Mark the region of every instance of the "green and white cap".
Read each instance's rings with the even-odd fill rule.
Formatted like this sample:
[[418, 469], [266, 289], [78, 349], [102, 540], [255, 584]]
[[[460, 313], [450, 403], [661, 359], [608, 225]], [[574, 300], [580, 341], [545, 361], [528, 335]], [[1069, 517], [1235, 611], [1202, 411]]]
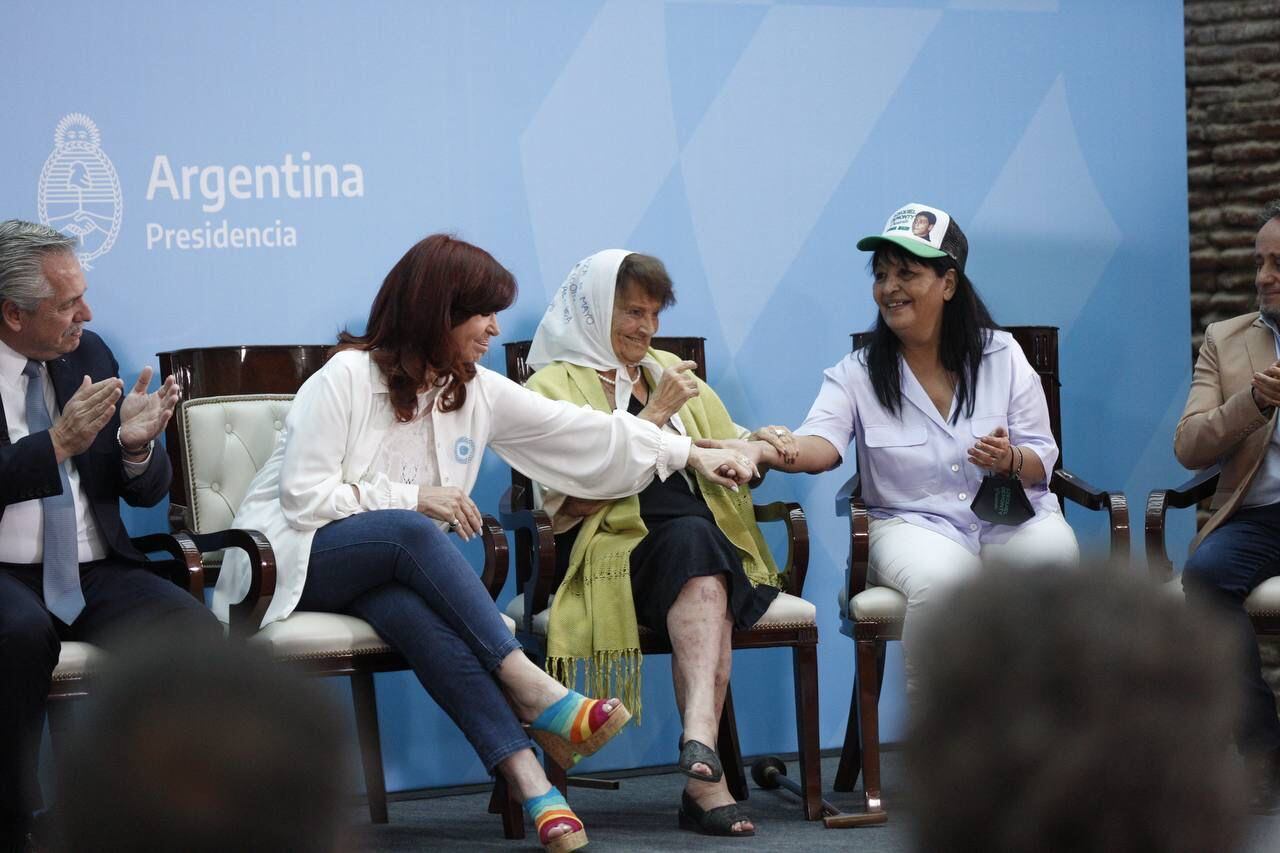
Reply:
[[858, 241], [857, 248], [863, 251], [874, 251], [881, 243], [892, 243], [917, 257], [926, 258], [951, 257], [963, 273], [967, 256], [967, 239], [959, 227], [946, 212], [940, 209], [918, 203], [908, 203], [891, 214], [880, 234], [865, 237]]

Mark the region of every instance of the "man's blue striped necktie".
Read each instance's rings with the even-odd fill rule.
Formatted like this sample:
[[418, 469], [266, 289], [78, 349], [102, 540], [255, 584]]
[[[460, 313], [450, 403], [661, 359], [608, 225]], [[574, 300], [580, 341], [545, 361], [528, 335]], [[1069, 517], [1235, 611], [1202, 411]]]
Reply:
[[[67, 472], [69, 461], [58, 466], [62, 489], [61, 494], [41, 498], [43, 517], [43, 593], [47, 609], [69, 626], [81, 612], [85, 604], [80, 584], [78, 553], [78, 536], [75, 507]], [[23, 372], [28, 378], [25, 402], [28, 432], [32, 434], [51, 429], [52, 422], [46, 403], [40, 362], [29, 360]]]

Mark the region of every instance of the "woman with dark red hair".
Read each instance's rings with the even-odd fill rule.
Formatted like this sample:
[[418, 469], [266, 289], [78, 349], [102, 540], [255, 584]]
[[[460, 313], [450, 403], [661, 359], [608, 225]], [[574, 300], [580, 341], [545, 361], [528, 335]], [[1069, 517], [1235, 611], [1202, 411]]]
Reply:
[[[687, 466], [731, 488], [755, 475], [753, 467], [734, 451], [703, 449], [627, 414], [609, 415], [546, 399], [476, 364], [499, 329], [495, 313], [515, 301], [514, 277], [484, 250], [446, 235], [432, 235], [412, 247], [387, 275], [373, 303], [365, 335], [342, 334], [330, 360], [301, 387], [291, 407], [279, 446], [252, 482], [233, 524], [266, 533], [277, 555], [277, 587], [262, 624], [286, 618], [296, 609], [348, 613], [362, 618], [407, 659], [423, 685], [464, 732], [489, 772], [502, 772], [523, 801], [544, 846], [559, 853], [587, 843], [581, 822], [552, 789], [520, 725], [528, 722], [535, 738], [563, 765], [594, 752], [623, 727], [631, 715], [617, 699], [591, 700], [567, 689], [526, 658], [476, 574], [446, 534], [470, 539], [481, 531], [480, 513], [469, 497], [486, 446], [524, 473], [567, 493], [598, 499], [621, 497]], [[225, 559], [214, 597], [214, 612], [226, 622], [230, 604], [243, 598], [250, 584], [247, 557], [234, 550]]]

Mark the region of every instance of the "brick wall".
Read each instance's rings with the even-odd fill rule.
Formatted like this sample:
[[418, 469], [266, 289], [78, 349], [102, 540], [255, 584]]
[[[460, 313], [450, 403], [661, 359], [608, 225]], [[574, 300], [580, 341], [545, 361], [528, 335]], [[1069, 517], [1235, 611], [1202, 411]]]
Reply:
[[[1268, 201], [1280, 198], [1280, 0], [1184, 0], [1185, 28], [1191, 297], [1192, 359], [1198, 350], [1206, 324], [1255, 309], [1252, 253], [1259, 209]], [[1280, 695], [1280, 638], [1264, 637], [1260, 643], [1264, 674], [1273, 689]], [[1208, 517], [1207, 507], [1198, 512], [1200, 524]]]
[[1193, 358], [1206, 324], [1254, 310], [1252, 250], [1258, 212], [1265, 202], [1280, 198], [1280, 0], [1184, 0], [1185, 24], [1191, 299]]

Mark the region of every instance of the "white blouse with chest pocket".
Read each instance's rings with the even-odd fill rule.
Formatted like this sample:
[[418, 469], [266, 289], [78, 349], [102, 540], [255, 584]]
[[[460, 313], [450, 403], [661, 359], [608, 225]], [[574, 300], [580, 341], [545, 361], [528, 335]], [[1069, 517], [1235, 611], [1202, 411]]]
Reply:
[[[824, 372], [822, 387], [797, 435], [814, 435], [828, 440], [843, 458], [845, 448], [854, 440], [862, 478], [862, 493], [872, 518], [896, 518], [938, 532], [977, 555], [982, 544], [1001, 543], [1025, 526], [992, 525], [978, 519], [969, 508], [986, 472], [968, 461], [968, 450], [978, 439], [1000, 426], [1007, 428], [1011, 442], [1038, 455], [1046, 472], [1051, 472], [1058, 455], [1040, 379], [1009, 332], [995, 331], [983, 354], [974, 395], [973, 416], [961, 409], [953, 424], [942, 417], [906, 363], [901, 363], [902, 406], [896, 416], [878, 402], [865, 361], [865, 349], [855, 352]], [[1047, 489], [1047, 480], [1025, 487], [1036, 516], [1025, 524], [1033, 524], [1060, 510], [1057, 500]]]

